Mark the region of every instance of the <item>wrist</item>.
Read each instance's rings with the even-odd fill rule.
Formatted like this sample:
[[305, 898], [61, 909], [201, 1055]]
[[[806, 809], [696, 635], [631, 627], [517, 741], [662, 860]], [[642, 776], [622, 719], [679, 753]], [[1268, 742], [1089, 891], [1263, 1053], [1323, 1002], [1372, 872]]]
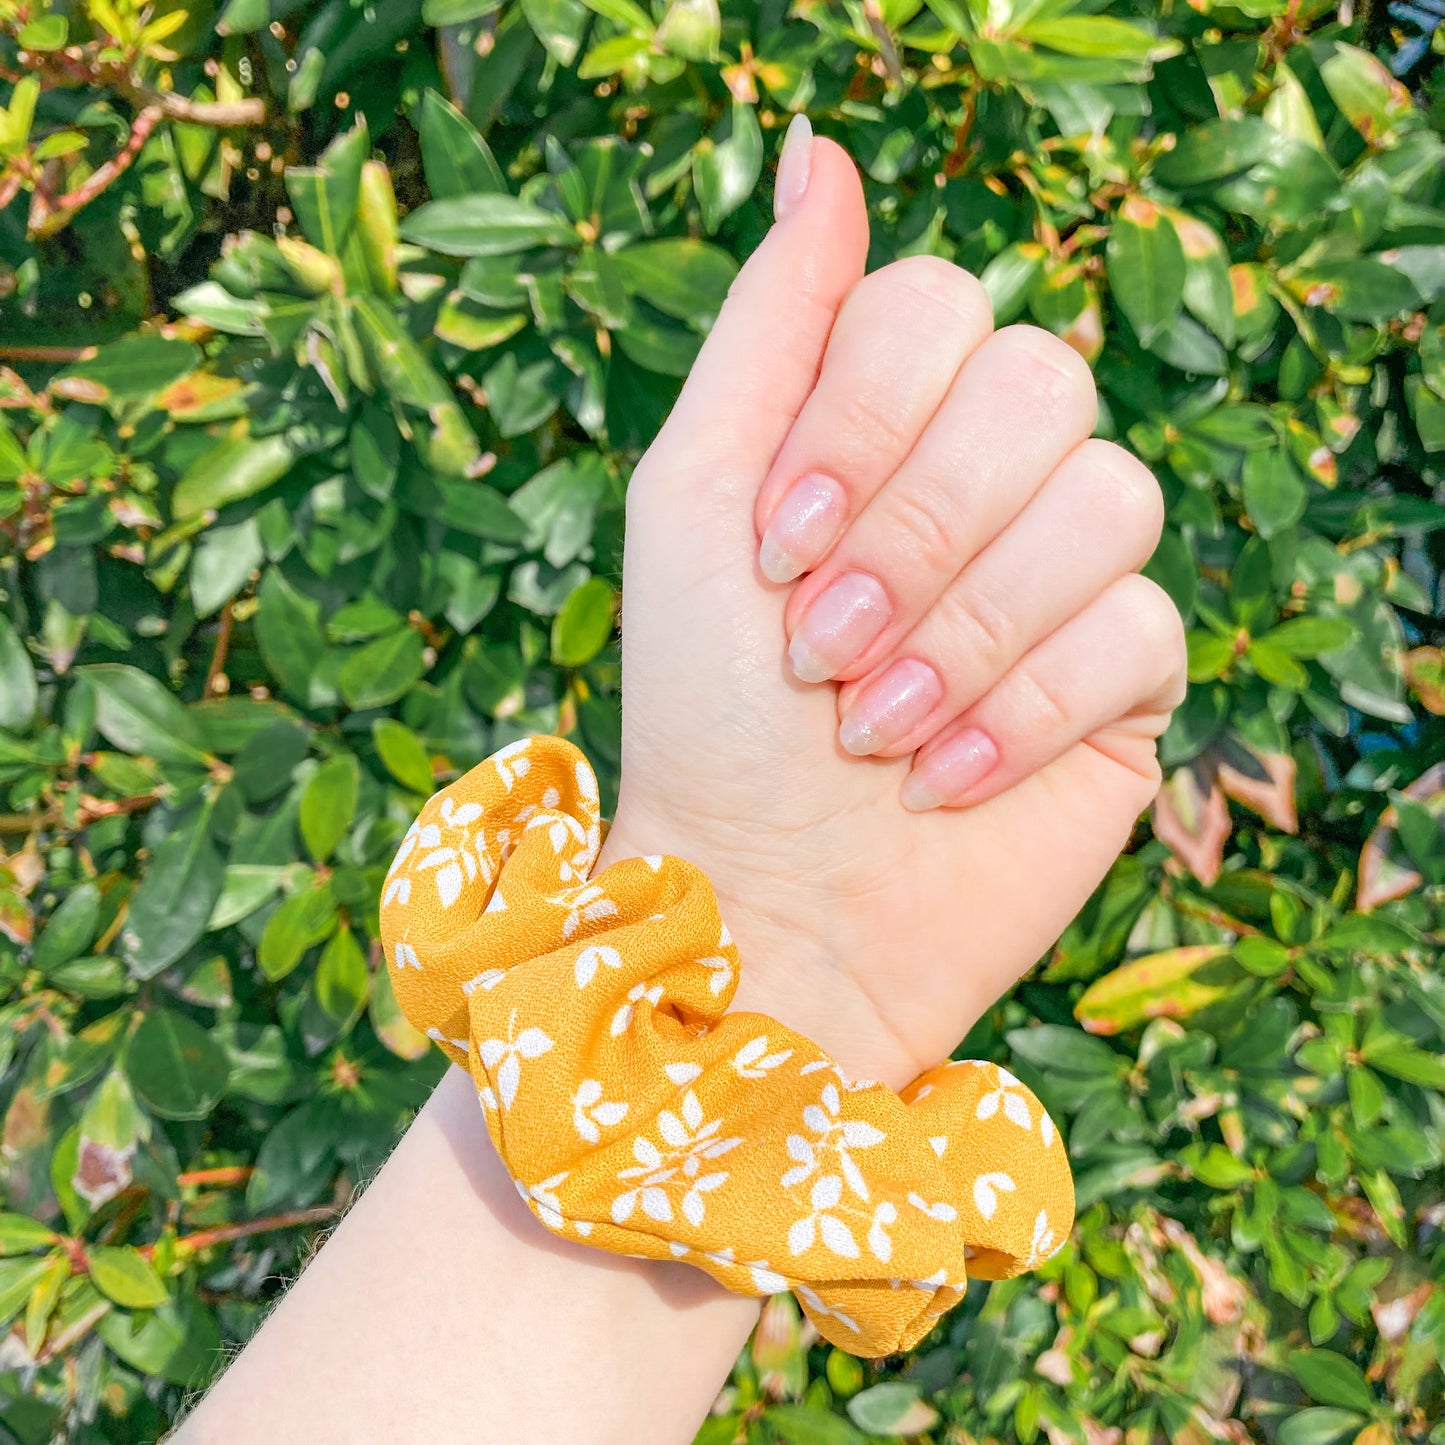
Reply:
[[741, 964], [738, 986], [728, 1012], [764, 1014], [823, 1047], [850, 1079], [872, 1079], [898, 1091], [941, 1060], [922, 1057], [891, 1029], [885, 1013], [876, 1007], [858, 980], [867, 973], [850, 954], [850, 938], [862, 933], [849, 922], [858, 901], [833, 899], [825, 908], [768, 858], [741, 860], [732, 852], [691, 835], [679, 825], [627, 817], [619, 812], [619, 820], [608, 833], [592, 874], [629, 857], [671, 853], [701, 867], [712, 883], [721, 915], [738, 948]]

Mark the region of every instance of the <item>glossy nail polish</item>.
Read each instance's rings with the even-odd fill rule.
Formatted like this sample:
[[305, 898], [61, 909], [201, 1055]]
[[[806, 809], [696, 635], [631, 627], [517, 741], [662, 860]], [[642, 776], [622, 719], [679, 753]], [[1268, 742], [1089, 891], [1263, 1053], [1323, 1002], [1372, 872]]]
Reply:
[[776, 179], [774, 204], [775, 220], [781, 221], [797, 207], [806, 191], [810, 170], [812, 134], [811, 124], [805, 114], [795, 114], [788, 127], [779, 159]]
[[926, 761], [918, 764], [902, 784], [900, 798], [904, 806], [913, 811], [926, 811], [948, 803], [957, 803], [994, 768], [999, 758], [998, 747], [989, 735], [978, 728], [966, 728], [954, 736], [930, 755]]
[[875, 752], [901, 739], [922, 721], [943, 697], [943, 685], [931, 665], [915, 659], [905, 659], [895, 663], [855, 698], [840, 722], [839, 741], [847, 752], [861, 756]]
[[846, 497], [841, 484], [823, 474], [808, 474], [795, 483], [779, 504], [762, 537], [759, 550], [759, 568], [768, 580], [779, 584], [789, 582], [817, 564], [840, 531], [845, 519]]
[[841, 574], [808, 605], [792, 636], [787, 654], [796, 677], [805, 682], [821, 682], [832, 678], [862, 654], [886, 626], [892, 610], [882, 585], [872, 576], [858, 571]]

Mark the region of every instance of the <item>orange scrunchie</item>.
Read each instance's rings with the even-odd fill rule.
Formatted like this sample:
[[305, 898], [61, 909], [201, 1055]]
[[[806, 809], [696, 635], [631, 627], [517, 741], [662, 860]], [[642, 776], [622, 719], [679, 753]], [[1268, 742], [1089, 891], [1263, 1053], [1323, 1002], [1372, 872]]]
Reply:
[[1072, 1181], [1060, 1136], [1035, 1096], [994, 1063], [948, 1062], [926, 1073], [902, 1092], [846, 1077], [828, 1055], [801, 1035], [760, 1014], [727, 1014], [740, 963], [705, 874], [677, 857], [631, 858], [590, 879], [601, 841], [597, 781], [581, 752], [558, 737], [535, 737], [506, 747], [430, 800], [405, 837], [385, 885], [381, 918], [385, 954], [402, 1011], [475, 1077], [492, 1140], [533, 1214], [553, 1232], [623, 1254], [692, 1262], [735, 1291], [759, 1296], [792, 1289], [822, 1335], [846, 1351], [875, 1356], [911, 1347], [962, 1295], [969, 1274], [998, 1279], [1035, 1266], [1060, 1247], [1073, 1222]]

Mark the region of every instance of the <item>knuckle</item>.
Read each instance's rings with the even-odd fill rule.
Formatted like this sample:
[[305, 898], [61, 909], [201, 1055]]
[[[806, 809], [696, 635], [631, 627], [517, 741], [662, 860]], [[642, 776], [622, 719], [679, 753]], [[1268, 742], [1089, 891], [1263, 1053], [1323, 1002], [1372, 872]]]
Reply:
[[1036, 326], [1019, 323], [996, 333], [995, 341], [1008, 348], [1014, 386], [1026, 389], [1029, 401], [1055, 411], [1077, 411], [1087, 416], [1090, 431], [1097, 417], [1097, 398], [1092, 373], [1080, 354], [1054, 334]]
[[1014, 683], [1030, 727], [1052, 734], [1069, 733], [1074, 729], [1073, 713], [1060, 692], [1036, 667], [1023, 662], [1014, 671]]
[[957, 519], [951, 514], [945, 502], [933, 495], [899, 486], [888, 493], [888, 526], [898, 552], [919, 563], [937, 565], [940, 561], [951, 565], [961, 554], [963, 543]]
[[1086, 475], [1094, 492], [1094, 501], [1102, 516], [1116, 519], [1137, 537], [1146, 559], [1157, 543], [1165, 521], [1165, 509], [1162, 491], [1152, 472], [1138, 459], [1115, 443], [1089, 438], [1079, 448]]
[[1185, 654], [1185, 629], [1178, 610], [1166, 592], [1154, 581], [1136, 572], [1119, 579], [1115, 586], [1119, 591], [1128, 624], [1137, 642], [1152, 654], [1173, 664], [1182, 660]]
[[1012, 662], [1020, 650], [1018, 632], [1013, 619], [980, 591], [967, 591], [960, 584], [947, 592], [937, 603], [942, 633], [952, 639], [950, 650], [968, 658], [971, 671], [976, 670], [984, 675], [996, 677]]
[[884, 296], [886, 303], [896, 300], [899, 294], [921, 300], [929, 311], [942, 308], [970, 327], [990, 328], [992, 311], [986, 292], [977, 278], [962, 268], [937, 256], [919, 255], [894, 261], [868, 278]]
[[916, 438], [911, 427], [906, 424], [896, 409], [887, 404], [882, 404], [871, 390], [863, 389], [852, 392], [839, 402], [840, 413], [836, 419], [835, 437], [850, 437], [883, 455], [900, 455], [910, 450]]

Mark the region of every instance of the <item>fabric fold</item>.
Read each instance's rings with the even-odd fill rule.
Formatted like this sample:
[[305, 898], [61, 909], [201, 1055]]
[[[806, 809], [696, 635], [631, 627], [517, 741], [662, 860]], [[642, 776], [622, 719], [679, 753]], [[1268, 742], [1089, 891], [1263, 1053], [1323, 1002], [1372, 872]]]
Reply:
[[619, 1253], [690, 1262], [735, 1291], [758, 1296], [792, 1289], [823, 1336], [848, 1352], [876, 1356], [911, 1347], [962, 1296], [969, 1274], [999, 1278], [1036, 1266], [1060, 1247], [1073, 1224], [1073, 1184], [1060, 1135], [1035, 1096], [997, 1064], [947, 1061], [899, 1093], [875, 1082], [848, 1079], [823, 1049], [769, 1017], [726, 1012], [737, 987], [740, 959], [704, 873], [675, 856], [624, 860], [591, 877], [602, 840], [596, 779], [581, 752], [562, 739], [536, 736], [505, 748], [431, 799], [405, 837], [383, 887], [382, 940], [401, 1010], [474, 1077], [492, 1140], [530, 1210], [551, 1231]]

